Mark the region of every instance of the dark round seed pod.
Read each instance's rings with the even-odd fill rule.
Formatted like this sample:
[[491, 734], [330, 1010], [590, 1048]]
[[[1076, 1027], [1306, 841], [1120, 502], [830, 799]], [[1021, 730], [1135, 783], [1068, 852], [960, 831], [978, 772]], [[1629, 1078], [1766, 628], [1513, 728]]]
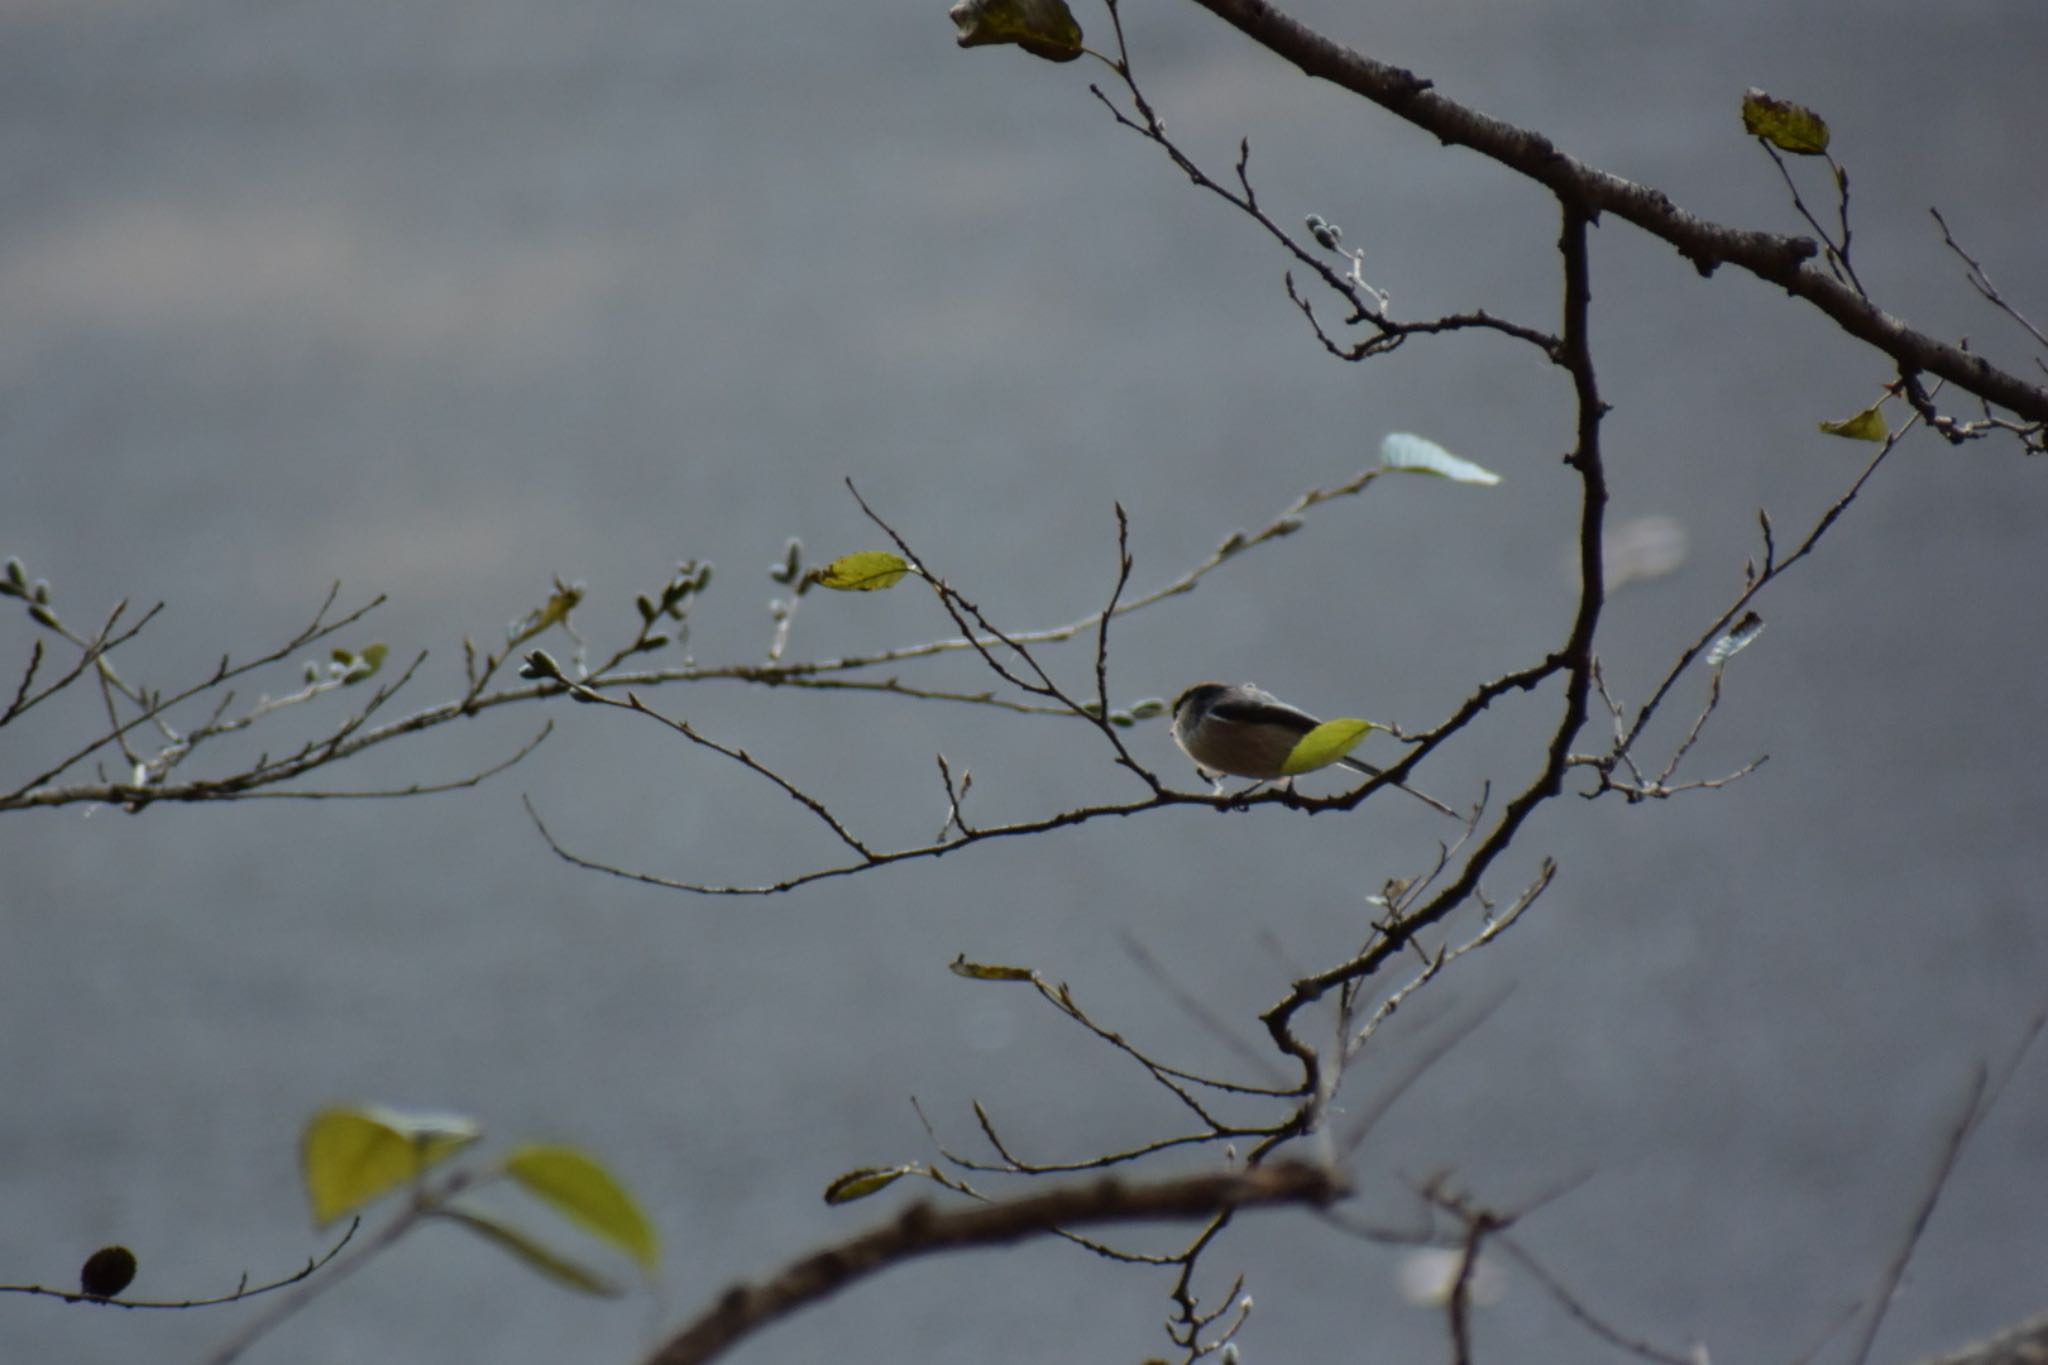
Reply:
[[131, 1283], [136, 1273], [138, 1263], [135, 1256], [126, 1246], [110, 1245], [93, 1252], [85, 1261], [80, 1272], [81, 1291], [89, 1297], [106, 1299], [117, 1295]]

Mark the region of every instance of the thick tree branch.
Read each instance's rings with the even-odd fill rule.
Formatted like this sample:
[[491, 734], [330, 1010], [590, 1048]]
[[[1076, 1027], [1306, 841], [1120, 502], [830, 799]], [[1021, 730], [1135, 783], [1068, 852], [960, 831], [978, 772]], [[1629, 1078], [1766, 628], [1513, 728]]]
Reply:
[[940, 1212], [921, 1202], [882, 1227], [794, 1263], [763, 1284], [733, 1287], [714, 1307], [660, 1346], [645, 1365], [697, 1365], [714, 1359], [754, 1331], [893, 1264], [919, 1256], [1008, 1243], [1053, 1233], [1068, 1226], [1213, 1216], [1218, 1210], [1282, 1204], [1328, 1205], [1344, 1195], [1344, 1183], [1333, 1171], [1304, 1163], [1286, 1162], [1249, 1170], [1138, 1184], [1106, 1180], [1013, 1201]]
[[1924, 1365], [2038, 1365], [2048, 1358], [2048, 1313], [2021, 1322], [1991, 1338], [1950, 1354], [1924, 1362]]
[[1610, 212], [1672, 245], [1704, 274], [1724, 263], [1735, 265], [1813, 304], [1846, 332], [1893, 357], [1905, 370], [1929, 372], [2033, 422], [2048, 422], [2048, 388], [2029, 384], [1977, 355], [1922, 333], [1884, 312], [1813, 262], [1819, 248], [1811, 239], [1724, 227], [1683, 211], [1662, 192], [1591, 167], [1563, 152], [1547, 137], [1481, 113], [1435, 92], [1431, 81], [1354, 51], [1307, 27], [1262, 0], [1194, 0], [1308, 75], [1353, 92], [1450, 144], [1466, 146], [1538, 182], [1591, 217]]

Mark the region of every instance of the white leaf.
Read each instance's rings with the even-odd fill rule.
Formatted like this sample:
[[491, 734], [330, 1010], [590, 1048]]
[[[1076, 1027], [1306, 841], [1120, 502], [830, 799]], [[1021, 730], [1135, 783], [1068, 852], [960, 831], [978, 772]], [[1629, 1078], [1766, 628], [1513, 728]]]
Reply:
[[1749, 612], [1728, 631], [1712, 642], [1705, 655], [1705, 661], [1709, 667], [1719, 667], [1735, 654], [1753, 642], [1763, 632], [1765, 622], [1755, 612]]
[[1385, 469], [1432, 474], [1462, 483], [1490, 486], [1501, 482], [1499, 475], [1448, 451], [1433, 441], [1409, 433], [1392, 433], [1383, 438], [1380, 454]]

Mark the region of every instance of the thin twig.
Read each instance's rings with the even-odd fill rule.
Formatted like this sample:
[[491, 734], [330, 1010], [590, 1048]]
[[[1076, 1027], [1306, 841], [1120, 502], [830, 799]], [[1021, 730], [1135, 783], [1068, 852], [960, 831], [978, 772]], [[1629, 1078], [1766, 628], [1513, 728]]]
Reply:
[[2048, 336], [2012, 306], [1996, 288], [1976, 258], [1959, 244], [1939, 210], [1930, 206], [1929, 212], [1941, 229], [1944, 242], [1967, 266], [1966, 278], [1988, 302], [2004, 313], [2039, 344], [2048, 348]]
[[2048, 1025], [2048, 1013], [2036, 1013], [2014, 1051], [1995, 1079], [1981, 1062], [1973, 1071], [1964, 1104], [1959, 1105], [1930, 1175], [1924, 1194], [1915, 1206], [1899, 1246], [1879, 1276], [1871, 1298], [1871, 1312], [1850, 1359], [1851, 1365], [1865, 1365], [1909, 1262], [1956, 1167], [1965, 1146], [2002, 1097], [2030, 1049]]
[[[1222, 1043], [1249, 1067], [1276, 1076], [1272, 1061], [1233, 1030], [1193, 992], [1172, 977], [1134, 933], [1125, 928], [1118, 938], [1126, 953], [1162, 990], [1183, 1013], [1212, 1037]], [[1296, 1092], [1276, 1086], [1269, 1089], [1234, 1086], [1239, 1092], [1285, 1096]]]
[[1925, 1190], [1914, 1207], [1901, 1243], [1880, 1273], [1871, 1300], [1871, 1312], [1848, 1358], [1851, 1365], [1866, 1365], [1877, 1334], [1887, 1314], [1912, 1255], [1955, 1168], [1963, 1148], [1981, 1118], [1981, 1107], [1989, 1082], [1987, 1070], [1980, 1064], [1973, 1072], [1964, 1102], [1959, 1107], [1938, 1153]]
[[309, 1258], [305, 1266], [289, 1275], [254, 1286], [248, 1285], [246, 1273], [235, 1290], [207, 1298], [178, 1300], [164, 1300], [109, 1297], [32, 1285], [0, 1285], [0, 1292], [52, 1297], [75, 1303], [86, 1303], [136, 1310], [177, 1310], [218, 1306], [266, 1295], [306, 1280], [334, 1260], [351, 1241], [361, 1224], [361, 1218], [356, 1216], [334, 1245], [317, 1257]]
[[1509, 1234], [1503, 1233], [1495, 1237], [1495, 1244], [1534, 1278], [1566, 1313], [1597, 1338], [1635, 1357], [1661, 1365], [1700, 1365], [1697, 1357], [1661, 1348], [1645, 1340], [1627, 1335], [1598, 1316], [1559, 1279]]
[[1617, 752], [1631, 750], [1684, 671], [1723, 634], [1765, 588], [1809, 556], [1911, 429], [1916, 419], [1908, 419], [1897, 432], [1892, 432], [1847, 488], [1826, 508], [1794, 550], [1781, 561], [1777, 559], [1775, 540], [1769, 516], [1758, 513], [1765, 548], [1761, 564], [1750, 566], [1741, 592], [1680, 655], [1640, 709], [1617, 745]]

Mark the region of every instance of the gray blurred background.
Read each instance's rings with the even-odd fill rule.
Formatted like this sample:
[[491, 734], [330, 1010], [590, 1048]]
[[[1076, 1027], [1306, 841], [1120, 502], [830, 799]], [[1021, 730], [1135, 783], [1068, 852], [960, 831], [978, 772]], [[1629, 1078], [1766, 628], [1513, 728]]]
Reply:
[[[1281, 293], [1279, 254], [1086, 94], [1099, 69], [954, 47], [943, 7], [13, 0], [0, 11], [0, 537], [83, 628], [119, 599], [170, 604], [122, 667], [162, 688], [291, 636], [328, 589], [392, 600], [347, 642], [433, 650], [411, 704], [456, 691], [464, 634], [490, 644], [561, 575], [590, 585], [581, 625], [601, 649], [681, 557], [717, 562], [691, 648], [705, 662], [761, 657], [772, 563], [791, 534], [820, 556], [876, 543], [840, 483], [850, 475], [938, 569], [1016, 628], [1077, 618], [1108, 591], [1115, 499], [1130, 509], [1140, 589], [1373, 459], [1384, 432], [1419, 431], [1506, 475], [1499, 489], [1386, 481], [1115, 635], [1113, 689], [1127, 701], [1205, 677], [1252, 678], [1306, 706], [1420, 727], [1561, 639], [1571, 599], [1568, 387], [1522, 348], [1477, 335], [1420, 342], [1363, 369], [1327, 360]], [[590, 855], [685, 879], [771, 881], [835, 852], [784, 798], [622, 714], [554, 706], [559, 733], [522, 767], [476, 791], [404, 802], [58, 811], [0, 821], [0, 1281], [66, 1283], [91, 1247], [120, 1239], [142, 1258], [135, 1294], [192, 1297], [291, 1269], [315, 1251], [294, 1172], [297, 1127], [319, 1105], [369, 1099], [470, 1112], [501, 1139], [567, 1139], [602, 1153], [658, 1213], [669, 1257], [658, 1305], [575, 1300], [452, 1230], [429, 1230], [316, 1305], [252, 1360], [623, 1361], [723, 1287], [867, 1225], [898, 1197], [831, 1211], [817, 1192], [848, 1166], [931, 1157], [910, 1096], [962, 1147], [979, 1097], [1027, 1153], [1068, 1159], [1181, 1127], [1160, 1094], [1025, 993], [949, 976], [953, 955], [1038, 966], [1130, 1038], [1191, 1066], [1235, 1065], [1125, 950], [1131, 938], [1245, 1037], [1291, 975], [1356, 946], [1380, 882], [1424, 865], [1442, 822], [1398, 797], [1338, 819], [1180, 812], [967, 853], [771, 900], [703, 901], [579, 873], [552, 858], [519, 811], [523, 792]], [[1920, 439], [1885, 468], [1817, 555], [1761, 603], [1769, 632], [1737, 661], [1692, 775], [1771, 760], [1734, 789], [1646, 807], [1556, 801], [1490, 881], [1507, 898], [1549, 852], [1563, 875], [1528, 920], [1421, 1000], [1352, 1079], [1354, 1113], [1472, 1009], [1506, 1002], [1378, 1126], [1354, 1163], [1368, 1213], [1404, 1216], [1404, 1183], [1441, 1170], [1501, 1206], [1589, 1177], [1522, 1227], [1525, 1242], [1620, 1327], [1724, 1360], [1788, 1358], [1818, 1343], [1891, 1255], [1975, 1064], [2008, 1059], [2046, 991], [2042, 648], [2048, 470], [1992, 443], [1956, 452]], [[2016, 303], [2044, 315], [2039, 0], [1393, 2], [1300, 5], [1302, 18], [1713, 218], [1791, 230], [1784, 188], [1735, 118], [1748, 85], [1820, 107], [1853, 174], [1857, 262], [1886, 308], [2028, 368], [2016, 331], [1973, 296], [1924, 212], [1936, 203]], [[1813, 425], [1864, 406], [1888, 372], [1809, 310], [1734, 272], [1703, 283], [1666, 249], [1613, 222], [1596, 235], [1596, 322], [1616, 517], [1675, 516], [1691, 538], [1685, 568], [1617, 595], [1602, 645], [1613, 687], [1635, 701], [1734, 591], [1760, 508], [1802, 532], [1867, 458]], [[1337, 220], [1404, 317], [1473, 308], [1554, 326], [1556, 216], [1541, 193], [1289, 70], [1191, 6], [1143, 2], [1128, 17], [1141, 77], [1184, 147], [1223, 174], [1241, 135], [1275, 217]], [[1078, 726], [901, 702], [709, 684], [659, 701], [844, 803], [877, 843], [929, 838], [943, 813], [931, 755], [972, 768], [983, 822], [1135, 790]], [[1161, 1350], [1166, 1280], [1053, 1244], [905, 1268], [756, 1338], [739, 1360], [1133, 1361]], [[1968, 1152], [1878, 1350], [1910, 1360], [2047, 1307], [2048, 1062], [2034, 1056]], [[1398, 1255], [1287, 1214], [1246, 1220], [1208, 1256], [1205, 1293], [1249, 1273], [1248, 1361], [1434, 1359], [1442, 1318], [1401, 1301]], [[197, 1359], [246, 1313], [121, 1314], [16, 1298], [0, 1306], [0, 1358], [71, 1363]], [[1416, 776], [1446, 799], [1525, 781], [1556, 693], [1514, 701]], [[324, 786], [450, 778], [514, 750], [545, 716], [514, 707], [332, 774]], [[945, 634], [928, 594], [806, 601], [791, 653], [822, 656]], [[1513, 1274], [1479, 1325], [1482, 1358], [1582, 1361], [1604, 1350]], [[94, 723], [90, 705], [0, 736], [10, 786]], [[1132, 739], [1165, 772], [1186, 773], [1156, 723]], [[30, 635], [0, 628], [0, 667], [15, 677]], [[1664, 744], [1703, 692], [1680, 686]], [[244, 691], [291, 689], [286, 665]]]

